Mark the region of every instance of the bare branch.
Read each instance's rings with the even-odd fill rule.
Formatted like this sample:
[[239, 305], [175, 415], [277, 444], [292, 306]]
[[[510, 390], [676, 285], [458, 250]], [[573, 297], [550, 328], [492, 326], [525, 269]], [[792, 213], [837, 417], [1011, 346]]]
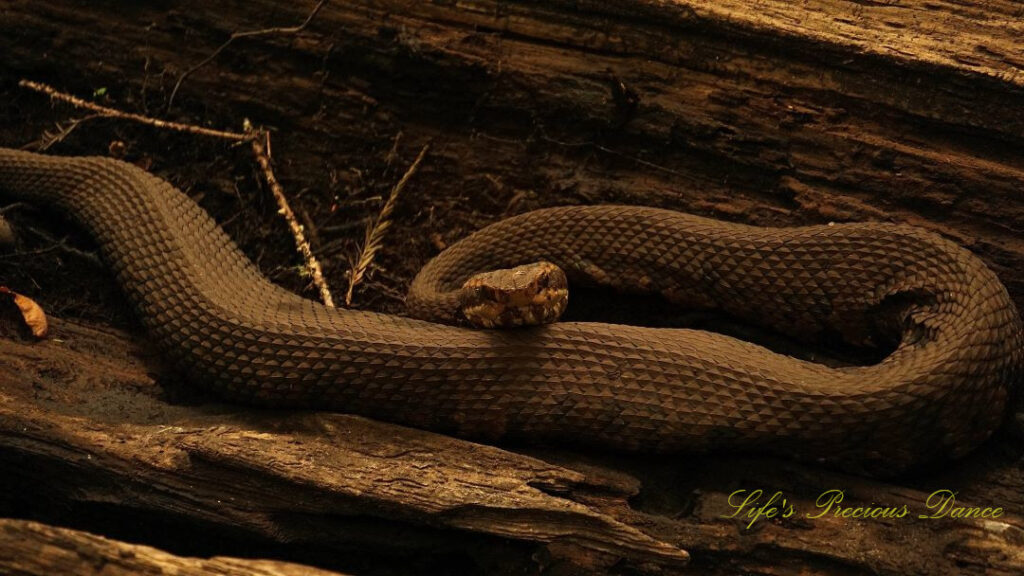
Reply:
[[229, 38], [207, 57], [181, 74], [176, 82], [167, 102], [167, 111], [171, 108], [177, 92], [185, 79], [198, 70], [212, 61], [237, 39], [282, 34], [280, 35], [296, 34], [305, 29], [329, 0], [320, 0], [307, 17], [300, 25], [291, 27], [275, 27], [257, 30], [232, 33]]
[[19, 86], [48, 95], [53, 99], [68, 103], [76, 107], [90, 110], [101, 116], [117, 118], [129, 120], [159, 128], [237, 141], [244, 141], [251, 138], [250, 134], [215, 130], [194, 125], [171, 122], [110, 108], [86, 101], [58, 90], [48, 85], [23, 79], [19, 82]]
[[303, 226], [298, 221], [288, 202], [283, 190], [276, 178], [271, 167], [270, 146], [270, 138], [269, 133], [263, 130], [250, 129], [255, 136], [251, 139], [252, 151], [260, 167], [264, 177], [279, 207], [279, 212], [285, 219], [293, 236], [297, 248], [304, 259], [312, 281], [317, 288], [324, 304], [330, 307], [335, 306], [330, 290], [325, 280], [319, 263], [312, 251], [311, 245], [305, 235]]

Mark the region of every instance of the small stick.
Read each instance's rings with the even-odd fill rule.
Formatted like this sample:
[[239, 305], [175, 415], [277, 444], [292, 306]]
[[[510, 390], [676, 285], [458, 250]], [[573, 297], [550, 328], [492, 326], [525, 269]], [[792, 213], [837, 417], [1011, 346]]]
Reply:
[[54, 145], [63, 141], [82, 124], [91, 120], [102, 117], [100, 114], [90, 114], [80, 118], [72, 119], [64, 124], [59, 122], [55, 124], [56, 132], [44, 131], [43, 135], [36, 141], [23, 146], [22, 149], [34, 150], [38, 152], [44, 152]]
[[313, 283], [317, 288], [324, 304], [329, 307], [335, 307], [332, 295], [323, 276], [321, 267], [313, 252], [304, 232], [303, 226], [299, 224], [295, 215], [288, 203], [285, 195], [271, 168], [270, 147], [270, 134], [263, 130], [256, 130], [249, 127], [254, 136], [250, 141], [253, 153], [278, 205], [280, 214], [285, 218], [296, 244], [305, 261]]
[[358, 257], [354, 262], [349, 274], [349, 282], [345, 298], [345, 306], [351, 306], [354, 287], [361, 282], [368, 268], [382, 244], [383, 237], [390, 224], [389, 218], [394, 209], [399, 195], [418, 168], [429, 148], [429, 145], [425, 145], [415, 160], [391, 191], [388, 198], [374, 222], [372, 226], [367, 228], [363, 247]]
[[237, 141], [244, 141], [254, 137], [249, 134], [210, 129], [194, 125], [171, 122], [110, 108], [86, 101], [71, 95], [59, 91], [48, 85], [23, 79], [19, 82], [19, 86], [46, 94], [53, 99], [65, 102], [79, 108], [90, 110], [103, 116], [130, 120], [159, 128]]
[[232, 33], [230, 37], [212, 53], [204, 59], [181, 74], [168, 98], [167, 111], [171, 108], [175, 97], [181, 85], [186, 78], [215, 59], [221, 53], [235, 40], [240, 38], [264, 36], [278, 34], [297, 34], [308, 26], [328, 0], [320, 0], [303, 22], [299, 26], [285, 27], [275, 27], [257, 30]]
[[308, 269], [325, 305], [334, 307], [333, 299], [324, 279], [321, 267], [312, 252], [311, 246], [288, 203], [285, 195], [271, 168], [269, 133], [262, 129], [256, 129], [246, 121], [245, 132], [241, 133], [209, 129], [198, 126], [165, 121], [98, 105], [59, 91], [48, 85], [23, 79], [18, 85], [48, 95], [53, 99], [62, 101], [77, 107], [88, 109], [101, 116], [130, 120], [155, 127], [230, 140], [239, 142], [250, 141], [254, 155], [279, 207], [279, 212], [285, 219], [293, 235], [297, 248], [305, 260]]

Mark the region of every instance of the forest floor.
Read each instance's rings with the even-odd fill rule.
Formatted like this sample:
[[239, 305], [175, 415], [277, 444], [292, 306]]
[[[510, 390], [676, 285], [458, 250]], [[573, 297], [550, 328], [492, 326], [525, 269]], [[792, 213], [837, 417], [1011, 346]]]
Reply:
[[[74, 52], [107, 45], [106, 19], [120, 18], [97, 9], [62, 45], [44, 24], [16, 44], [23, 61], [0, 69], [0, 146], [42, 149], [54, 154], [116, 156], [151, 171], [185, 191], [212, 215], [270, 280], [307, 298], [318, 299], [288, 230], [247, 146], [95, 116], [17, 86], [24, 73], [97, 104], [193, 125], [239, 131], [246, 119], [271, 130], [275, 172], [311, 243], [337, 301], [342, 300], [366, 231], [423, 146], [431, 149], [398, 198], [389, 231], [352, 303], [358, 309], [404, 315], [403, 295], [416, 272], [444, 247], [494, 220], [552, 205], [614, 203], [656, 206], [766, 226], [877, 218], [915, 222], [965, 243], [995, 266], [1019, 301], [1024, 282], [1015, 270], [1023, 244], [1012, 232], [1023, 212], [1011, 201], [1020, 150], [1019, 123], [985, 118], [985, 108], [963, 109], [969, 83], [957, 70], [934, 76], [948, 91], [913, 93], [934, 71], [852, 59], [838, 65], [795, 41], [721, 38], [713, 31], [688, 36], [638, 16], [612, 47], [589, 48], [602, 37], [562, 35], [559, 9], [537, 9], [537, 29], [502, 37], [472, 23], [482, 12], [457, 10], [436, 17], [425, 3], [428, 23], [416, 29], [381, 24], [370, 11], [338, 9], [323, 27], [333, 33], [338, 20], [348, 26], [343, 41], [323, 33], [289, 44], [239, 45], [192, 79], [169, 107], [177, 70], [199, 58], [174, 52], [184, 29], [201, 36], [203, 19], [173, 12], [154, 27], [153, 44], [126, 58], [115, 42], [88, 67], [67, 66], [36, 55], [35, 43]], [[1009, 425], [964, 460], [879, 482], [772, 457], [724, 455], [656, 459], [518, 446], [502, 447], [585, 475], [614, 493], [564, 496], [694, 553], [696, 573], [799, 573], [805, 560], [817, 561], [815, 573], [904, 573], [954, 565], [979, 574], [996, 565], [1008, 574], [1024, 563], [1024, 556], [998, 555], [1022, 547], [1024, 444]], [[0, 336], [14, 352], [0, 374], [18, 381], [1, 391], [31, 407], [25, 421], [46, 422], [46, 412], [104, 430], [123, 421], [148, 433], [147, 420], [187, 421], [216, 432], [219, 425], [288, 438], [316, 436], [319, 415], [291, 416], [227, 406], [173, 374], [153, 348], [86, 233], [46, 207], [7, 203], [0, 208], [18, 233], [14, 249], [0, 254], [0, 283], [32, 297], [53, 317], [56, 334], [74, 339], [73, 351], [33, 345], [11, 305], [0, 313]], [[271, 557], [366, 573], [521, 573], [539, 563], [531, 547], [478, 526], [466, 529], [425, 513], [403, 523], [372, 507], [355, 514], [302, 510], [295, 521], [317, 529], [352, 520], [345, 545], [365, 555], [339, 559], [332, 541], [290, 539], [274, 520], [260, 536], [235, 528], [250, 519], [236, 510], [199, 521], [186, 505], [111, 497], [95, 486], [126, 481], [101, 470], [85, 489], [68, 482], [57, 494], [32, 471], [5, 475], [0, 484], [0, 517], [28, 518], [160, 547], [181, 555]], [[999, 531], [962, 522], [771, 521], [747, 531], [738, 520], [724, 520], [731, 491], [756, 487], [783, 491], [801, 506], [811, 506], [823, 490], [846, 487], [855, 502], [915, 502], [938, 489], [955, 491], [968, 503], [1006, 507], [1009, 517]], [[785, 353], [835, 364], [870, 362], [885, 352], [798, 342], [717, 316], [667, 308], [659, 300], [587, 289], [574, 292], [566, 319], [711, 329], [753, 340]], [[997, 110], [1018, 91], [988, 78], [977, 101]], [[255, 9], [238, 23], [227, 18], [192, 51], [206, 55], [228, 30], [249, 28]], [[662, 34], [681, 43], [677, 53], [630, 61], [637, 46], [654, 51]], [[25, 455], [23, 439], [10, 432], [11, 445], [0, 450], [0, 462], [13, 470]], [[503, 55], [496, 72], [479, 67], [475, 53], [491, 49]], [[17, 378], [19, 362], [39, 366], [53, 379]], [[79, 471], [39, 457], [48, 475]], [[569, 9], [567, 29], [587, 29]], [[61, 390], [60, 383], [72, 378], [83, 386]], [[630, 85], [646, 91], [639, 107]], [[866, 77], [879, 85], [861, 94]], [[451, 442], [449, 456], [469, 444]], [[56, 14], [78, 13], [57, 3]], [[452, 26], [454, 14], [471, 22]], [[659, 572], [644, 563], [636, 572]]]

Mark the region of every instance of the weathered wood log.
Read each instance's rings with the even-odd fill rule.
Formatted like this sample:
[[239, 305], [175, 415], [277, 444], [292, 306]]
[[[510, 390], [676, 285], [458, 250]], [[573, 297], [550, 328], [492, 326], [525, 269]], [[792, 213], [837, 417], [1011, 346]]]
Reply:
[[[125, 334], [57, 321], [50, 342], [0, 340], [0, 464], [6, 472], [4, 492], [24, 500], [50, 500], [136, 511], [157, 521], [162, 518], [198, 527], [177, 539], [200, 538], [205, 526], [242, 533], [250, 538], [348, 552], [366, 547], [384, 554], [449, 555], [458, 550], [467, 565], [485, 566], [496, 561], [533, 570], [541, 566], [601, 571], [612, 566], [671, 572], [686, 561], [686, 547], [706, 570], [725, 560], [731, 568], [760, 573], [779, 563], [810, 559], [810, 574], [839, 562], [861, 571], [900, 574], [974, 568], [1011, 575], [1024, 567], [1020, 544], [1024, 534], [1024, 481], [1019, 456], [1008, 458], [997, 445], [968, 461], [957, 473], [924, 480], [924, 490], [889, 485], [769, 460], [681, 458], [676, 462], [591, 457], [585, 461], [571, 454], [545, 453], [541, 459], [437, 435], [339, 414], [259, 411], [218, 405], [174, 405], [165, 400], [166, 390], [152, 379], [152, 353], [133, 344]], [[815, 498], [828, 489], [845, 490], [844, 506], [906, 507], [909, 517], [882, 520], [835, 517], [832, 509], [819, 518]], [[926, 505], [931, 487], [957, 491], [971, 507], [1002, 507], [1000, 518], [917, 518], [937, 511]], [[757, 489], [765, 491], [761, 505], [777, 490], [793, 509], [794, 518], [750, 518], [733, 506]], [[391, 529], [380, 529], [375, 519], [389, 520]], [[509, 547], [507, 539], [530, 545]], [[393, 539], [396, 530], [410, 540]]]
[[[324, 545], [351, 537], [362, 514], [418, 525], [442, 527], [587, 550], [591, 553], [646, 562], [683, 563], [687, 554], [607, 515], [563, 496], [573, 490], [607, 492], [623, 501], [636, 491], [635, 481], [590, 476], [510, 452], [346, 415], [285, 412], [255, 412], [242, 408], [174, 406], [161, 400], [162, 391], [135, 356], [145, 356], [122, 335], [59, 322], [52, 341], [35, 344], [0, 343], [0, 458], [6, 469], [18, 469], [29, 485], [46, 486], [51, 494], [78, 494], [88, 501], [122, 502], [131, 507], [247, 530], [273, 539], [314, 541]], [[331, 524], [329, 517], [355, 518]]]
[[108, 576], [159, 575], [171, 573], [182, 576], [330, 576], [339, 574], [287, 562], [220, 557], [207, 559], [183, 558], [146, 546], [127, 544], [80, 531], [21, 520], [0, 519], [0, 571], [10, 576], [45, 576], [57, 574], [73, 574], [81, 576], [100, 574]]
[[[1024, 8], [1008, 0], [969, 6], [952, 2], [701, 2], [654, 0], [623, 2], [331, 2], [301, 34], [240, 40], [186, 78], [168, 111], [167, 99], [179, 75], [207, 57], [234, 31], [300, 23], [312, 5], [270, 1], [109, 4], [13, 0], [0, 9], [0, 102], [0, 144], [20, 146], [75, 112], [51, 112], [43, 99], [14, 87], [22, 76], [148, 114], [237, 129], [244, 117], [274, 127], [278, 175], [310, 230], [335, 286], [344, 286], [344, 251], [362, 238], [361, 221], [395, 180], [395, 162], [433, 140], [432, 153], [401, 201], [393, 225], [394, 243], [382, 251], [374, 290], [359, 293], [361, 305], [394, 311], [409, 278], [438, 247], [492, 219], [542, 205], [582, 202], [624, 202], [664, 206], [745, 222], [773, 225], [877, 218], [914, 223], [953, 237], [984, 257], [1024, 305], [1024, 201]], [[55, 339], [35, 345], [7, 335], [0, 347], [0, 513], [122, 527], [133, 518], [177, 528], [163, 548], [184, 553], [218, 530], [269, 554], [355, 572], [401, 567], [427, 574], [450, 562], [461, 572], [676, 571], [687, 549], [700, 573], [1020, 573], [1024, 568], [1024, 459], [1020, 440], [1004, 434], [968, 460], [897, 484], [873, 482], [779, 461], [732, 457], [683, 457], [668, 461], [490, 448], [344, 415], [282, 412], [169, 401], [184, 385], [122, 332], [56, 321]], [[136, 127], [92, 121], [53, 148], [57, 153], [104, 153], [112, 140], [128, 140], [132, 158], [194, 191], [274, 278], [302, 290], [293, 255], [250, 230], [260, 218], [217, 156], [225, 149]], [[0, 262], [0, 277], [18, 280], [51, 310], [69, 293], [61, 285], [107, 289], [95, 267], [91, 280], [23, 271], [61, 268], [51, 251]], [[807, 518], [821, 492], [843, 488], [847, 505], [907, 507], [903, 519]], [[735, 490], [781, 492], [794, 512], [789, 518], [732, 519]], [[923, 518], [929, 493], [949, 489], [970, 506], [1004, 508], [1000, 518]]]

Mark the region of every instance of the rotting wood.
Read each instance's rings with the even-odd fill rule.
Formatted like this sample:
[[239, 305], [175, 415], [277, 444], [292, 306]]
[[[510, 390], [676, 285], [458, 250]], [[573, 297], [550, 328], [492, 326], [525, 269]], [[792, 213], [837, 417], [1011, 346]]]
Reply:
[[[541, 543], [557, 542], [643, 562], [685, 563], [686, 552], [558, 494], [589, 484], [586, 475], [514, 453], [346, 415], [286, 412], [253, 413], [246, 409], [215, 409], [172, 406], [159, 399], [160, 390], [137, 362], [123, 353], [132, 346], [123, 336], [60, 323], [54, 338], [37, 347], [0, 341], [0, 454], [34, 463], [40, 472], [56, 466], [74, 471], [71, 484], [82, 478], [103, 478], [87, 488], [88, 498], [130, 502], [132, 506], [240, 528], [268, 536], [291, 531], [304, 532], [300, 525], [282, 526], [273, 519], [276, 513], [353, 516], [367, 514], [415, 524], [434, 525]], [[91, 356], [110, 354], [106, 364], [90, 367]], [[323, 539], [331, 537], [322, 525], [319, 534], [303, 534], [303, 538]], [[615, 491], [619, 488], [598, 483], [593, 489]], [[55, 352], [62, 370], [53, 370]]]
[[0, 571], [9, 576], [36, 576], [61, 574], [83, 576], [94, 574], [107, 576], [162, 575], [172, 573], [179, 576], [337, 576], [337, 573], [285, 562], [224, 557], [205, 559], [179, 557], [150, 547], [115, 541], [85, 532], [22, 520], [0, 519]]
[[[457, 549], [461, 540], [476, 533], [493, 542], [509, 540], [527, 543], [516, 562], [532, 571], [544, 566], [599, 571], [610, 567], [675, 574], [685, 562], [684, 547], [694, 556], [699, 570], [729, 567], [760, 574], [779, 563], [805, 562], [820, 571], [837, 562], [857, 573], [942, 573], [961, 568], [1011, 575], [1024, 568], [1019, 542], [1024, 538], [1024, 490], [1024, 480], [1018, 460], [1006, 459], [997, 443], [964, 464], [965, 469], [984, 472], [979, 476], [938, 475], [916, 489], [821, 471], [795, 463], [730, 458], [622, 459], [610, 456], [585, 460], [568, 453], [547, 453], [538, 458], [342, 414], [253, 410], [212, 404], [172, 405], [150, 374], [157, 367], [138, 360], [153, 356], [120, 333], [57, 321], [53, 339], [40, 343], [10, 337], [0, 340], [0, 462], [5, 470], [18, 470], [11, 493], [81, 504], [106, 504], [158, 518], [175, 518], [279, 542], [345, 549], [365, 537], [377, 548], [403, 549], [388, 533], [357, 536], [360, 526], [376, 518], [423, 531]], [[798, 514], [793, 519], [749, 519], [731, 518], [730, 495], [736, 489], [781, 491]], [[844, 506], [907, 506], [911, 517], [883, 520], [801, 517], [814, 512], [817, 495], [834, 487], [846, 491]], [[1003, 516], [991, 519], [919, 519], [931, 489], [957, 490], [964, 505], [1003, 507]]]
[[[404, 280], [437, 249], [480, 223], [465, 214], [465, 198], [494, 198], [491, 218], [543, 205], [578, 202], [626, 202], [658, 205], [762, 225], [884, 218], [928, 227], [966, 244], [996, 268], [1019, 304], [1024, 303], [1024, 202], [1024, 57], [1021, 6], [1008, 0], [977, 4], [762, 0], [758, 3], [639, 0], [632, 2], [353, 2], [330, 2], [304, 32], [293, 37], [242, 40], [183, 81], [176, 106], [233, 127], [247, 116], [278, 129], [274, 152], [290, 190], [327, 189], [325, 172], [367, 167], [367, 148], [389, 150], [399, 129], [411, 148], [433, 141], [430, 165], [418, 174], [416, 185], [451, 190], [451, 200], [422, 208], [448, 211], [464, 228], [434, 228], [430, 218], [407, 213], [395, 219], [396, 235], [411, 238], [401, 258], [381, 252], [386, 265]], [[234, 407], [170, 405], [163, 397], [182, 383], [154, 384], [141, 360], [153, 354], [130, 346], [125, 336], [58, 321], [58, 342], [0, 344], [0, 460], [18, 494], [186, 520], [190, 525], [227, 527], [285, 545], [409, 550], [415, 558], [458, 553], [479, 569], [489, 553], [521, 571], [622, 569], [671, 572], [681, 547], [692, 552], [694, 573], [1020, 573], [1023, 569], [1024, 464], [1020, 439], [1004, 435], [967, 460], [898, 484], [868, 481], [777, 461], [718, 457], [652, 461], [567, 454], [535, 453], [540, 459], [341, 415], [255, 412]], [[82, 95], [108, 85], [122, 98], [167, 94], [178, 75], [212, 53], [232, 33], [302, 20], [311, 5], [276, 2], [177, 3], [174, 8], [14, 0], [0, 12], [1, 97], [23, 101], [8, 84], [27, 76]], [[937, 488], [956, 490], [965, 503], [1006, 507], [1002, 519], [853, 521], [841, 519], [762, 521], [749, 530], [725, 518], [732, 489], [782, 490], [798, 510], [811, 510], [817, 493], [837, 486], [855, 503], [919, 506]], [[53, 120], [0, 111], [0, 123], [25, 123], [24, 135], [34, 137]], [[345, 266], [327, 271], [340, 287]]]

